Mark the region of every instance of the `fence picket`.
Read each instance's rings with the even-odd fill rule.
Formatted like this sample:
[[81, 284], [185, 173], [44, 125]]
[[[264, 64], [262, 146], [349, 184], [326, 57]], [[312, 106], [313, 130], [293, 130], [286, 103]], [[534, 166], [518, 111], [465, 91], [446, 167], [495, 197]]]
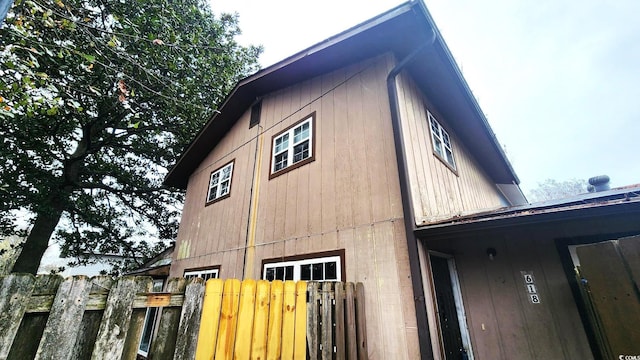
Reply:
[[344, 309], [345, 299], [345, 292], [343, 283], [334, 283], [335, 310], [335, 336], [336, 358], [338, 360], [344, 360], [346, 355], [345, 354], [345, 313]]
[[50, 308], [53, 299], [63, 278], [57, 275], [44, 275], [36, 277], [35, 282], [31, 296], [28, 300], [27, 309], [37, 303], [38, 311], [33, 313], [25, 313], [15, 338], [7, 359], [11, 360], [16, 359], [32, 359], [35, 355], [48, 318], [47, 307]]
[[94, 350], [92, 354], [92, 359], [112, 360], [120, 360], [125, 350], [125, 343], [127, 339], [133, 307], [132, 306], [136, 294], [140, 292], [151, 292], [152, 284], [151, 278], [145, 278], [123, 277], [118, 280], [109, 294], [101, 325], [98, 334]]
[[84, 313], [86, 304], [91, 288], [91, 282], [89, 278], [85, 276], [76, 276], [65, 279], [59, 287], [50, 311], [46, 327], [41, 340], [36, 354], [35, 359], [70, 359], [75, 345], [78, 332]]
[[356, 316], [355, 293], [355, 289], [353, 283], [346, 283], [346, 297], [345, 301], [346, 315], [346, 351], [347, 359], [352, 360], [356, 360], [358, 352], [358, 345], [356, 331]]
[[35, 277], [28, 274], [19, 274], [21, 275], [4, 276], [0, 277], [0, 359], [6, 359], [8, 356], [27, 306], [27, 305], [35, 284]]
[[[175, 360], [190, 360], [195, 358], [202, 359], [196, 356], [196, 349], [199, 339], [199, 334], [197, 330], [200, 326], [201, 322], [201, 315], [203, 312], [203, 299], [205, 292], [205, 287], [202, 279], [197, 278], [190, 279], [186, 287], [184, 299], [177, 336], [174, 357]], [[207, 286], [211, 282], [212, 285], [222, 281], [218, 279], [207, 281]], [[211, 356], [205, 358], [211, 360]]]
[[[152, 341], [150, 350], [151, 357], [155, 360], [172, 360], [174, 354], [178, 328], [181, 312], [180, 307], [166, 307], [162, 308], [157, 331], [154, 341]], [[165, 291], [169, 293], [183, 293], [186, 287], [186, 280], [181, 278], [173, 278], [168, 281], [167, 286]]]
[[366, 334], [366, 315], [365, 306], [364, 287], [362, 283], [357, 283], [356, 286], [356, 326], [355, 326], [358, 343], [358, 359], [363, 360], [368, 359], [368, 350]]
[[256, 283], [255, 280], [248, 279], [243, 281], [242, 280], [239, 304], [238, 315], [238, 322], [236, 334], [236, 341], [233, 360], [249, 360], [251, 353], [251, 338], [253, 330], [254, 313], [255, 309]]
[[237, 322], [240, 287], [241, 284], [239, 280], [235, 279], [226, 279], [223, 292], [221, 314], [220, 324], [215, 356], [215, 360], [231, 360], [233, 355]]
[[307, 309], [307, 285], [305, 281], [299, 281], [296, 285], [295, 322], [294, 339], [295, 343], [294, 356], [295, 360], [306, 360], [306, 343]]
[[319, 343], [319, 334], [318, 330], [319, 318], [319, 287], [317, 282], [309, 282], [307, 286], [308, 297], [307, 302], [307, 331], [306, 335], [307, 339], [307, 348], [310, 359], [318, 359]]
[[271, 294], [267, 345], [267, 360], [275, 360], [280, 359], [281, 349], [282, 310], [284, 286], [282, 281], [277, 280], [272, 282], [271, 287]]
[[87, 301], [85, 305], [85, 312], [79, 325], [75, 344], [69, 358], [80, 360], [90, 359], [91, 355], [93, 351], [103, 314], [103, 310], [90, 310], [90, 306], [100, 306], [104, 309], [107, 296], [114, 282], [113, 278], [109, 276], [99, 276], [91, 279], [91, 286]]
[[[295, 322], [296, 288], [295, 282], [291, 281], [285, 281], [284, 286], [283, 310], [282, 337], [284, 339], [294, 339]], [[285, 360], [289, 360], [293, 359], [294, 349], [294, 341], [283, 341], [281, 348], [281, 359]]]
[[333, 327], [332, 300], [331, 293], [333, 284], [329, 282], [324, 282], [322, 287], [321, 306], [321, 341], [322, 345], [321, 354], [323, 360], [331, 360], [333, 356], [333, 343], [332, 339]]
[[256, 287], [256, 294], [254, 318], [254, 325], [252, 338], [251, 355], [251, 359], [265, 359], [267, 352], [267, 335], [269, 320], [270, 294], [270, 282], [263, 280], [258, 280]]

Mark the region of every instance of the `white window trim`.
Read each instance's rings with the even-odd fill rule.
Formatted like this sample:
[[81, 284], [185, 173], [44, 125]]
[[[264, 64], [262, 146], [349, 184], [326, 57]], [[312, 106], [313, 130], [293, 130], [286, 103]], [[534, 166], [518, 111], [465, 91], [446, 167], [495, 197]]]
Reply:
[[[433, 152], [444, 162], [454, 170], [456, 170], [456, 165], [454, 153], [452, 147], [451, 141], [451, 137], [448, 132], [444, 129], [435, 117], [427, 109], [429, 131], [432, 137], [432, 144]], [[436, 139], [442, 146], [442, 153], [439, 153], [436, 148]], [[436, 134], [432, 126], [432, 122], [436, 125], [438, 129], [438, 133]], [[451, 155], [450, 162], [446, 154], [446, 153], [447, 149]], [[446, 143], [444, 139], [445, 135], [448, 140]], [[449, 143], [447, 146], [447, 142]]]
[[[234, 161], [231, 161], [218, 169], [211, 173], [210, 176], [207, 194], [206, 203], [211, 203], [221, 199], [230, 194], [230, 192], [232, 181], [234, 165]], [[221, 180], [222, 175], [227, 168], [230, 168], [230, 172], [228, 182], [230, 183], [227, 187], [225, 192], [222, 191]], [[217, 174], [218, 176], [218, 180], [215, 197], [211, 198], [212, 182], [213, 177]], [[223, 181], [227, 181], [226, 179]]]
[[[212, 278], [219, 278], [219, 268], [210, 268], [212, 269], [194, 270], [188, 270], [184, 272], [183, 277], [186, 278], [196, 277], [203, 278], [211, 279]], [[213, 275], [211, 276], [205, 276], [207, 275]]]
[[342, 263], [341, 256], [337, 255], [336, 256], [320, 257], [297, 260], [279, 262], [269, 263], [265, 263], [263, 267], [263, 271], [262, 278], [266, 280], [267, 274], [267, 269], [280, 267], [293, 266], [294, 270], [293, 277], [293, 281], [299, 281], [301, 276], [301, 265], [309, 265], [321, 263], [334, 262], [336, 263], [336, 279], [322, 280], [312, 280], [321, 282], [324, 281], [342, 281]]
[[[271, 175], [278, 174], [287, 170], [292, 166], [305, 161], [314, 157], [314, 148], [313, 144], [314, 138], [314, 122], [315, 112], [276, 136], [273, 137], [271, 155]], [[294, 147], [299, 144], [308, 140], [309, 142], [308, 150], [310, 155], [294, 163]], [[309, 137], [294, 144], [294, 133], [296, 129], [308, 123], [309, 127]], [[282, 168], [275, 171], [276, 163], [276, 155], [277, 155], [287, 152], [287, 164]], [[276, 141], [281, 138], [287, 135], [289, 139], [287, 148], [276, 153]]]

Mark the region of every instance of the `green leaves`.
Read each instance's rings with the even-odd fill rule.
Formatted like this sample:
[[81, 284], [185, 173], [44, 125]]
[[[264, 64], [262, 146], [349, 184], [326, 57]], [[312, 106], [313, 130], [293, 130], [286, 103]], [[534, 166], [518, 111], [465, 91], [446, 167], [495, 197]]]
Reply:
[[159, 0], [114, 2], [69, 0], [27, 0], [15, 6], [0, 31], [0, 143], [0, 183], [6, 191], [0, 192], [0, 223], [11, 223], [7, 216], [14, 210], [28, 211], [35, 218], [63, 207], [62, 226], [58, 226], [56, 238], [64, 243], [68, 254], [78, 256], [89, 248], [137, 257], [143, 256], [154, 247], [138, 245], [143, 241], [174, 240], [183, 193], [161, 187], [164, 174], [207, 119], [207, 115], [239, 79], [256, 70], [260, 47], [240, 47], [233, 38], [239, 31], [236, 17], [215, 18], [205, 1], [181, 0], [170, 2]]

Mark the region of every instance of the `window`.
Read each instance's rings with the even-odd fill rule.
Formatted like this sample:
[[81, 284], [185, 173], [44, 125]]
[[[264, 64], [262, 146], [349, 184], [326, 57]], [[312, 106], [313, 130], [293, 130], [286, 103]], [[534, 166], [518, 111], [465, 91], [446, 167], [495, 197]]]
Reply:
[[344, 250], [336, 252], [306, 255], [305, 257], [297, 256], [283, 259], [283, 261], [272, 260], [263, 262], [263, 273], [262, 278], [269, 281], [278, 280], [291, 280], [296, 281], [300, 280], [313, 281], [342, 281], [344, 269], [342, 269]]
[[216, 170], [211, 173], [210, 178], [209, 186], [206, 203], [208, 204], [225, 198], [230, 196], [230, 191], [232, 175], [233, 171], [234, 161], [231, 161], [220, 168]]
[[447, 132], [440, 124], [431, 113], [427, 110], [434, 153], [444, 162], [454, 170], [456, 169], [455, 161], [454, 159], [452, 147], [449, 135]]
[[215, 267], [199, 269], [185, 270], [183, 277], [187, 279], [194, 278], [201, 278], [205, 281], [209, 279], [218, 278], [219, 274], [220, 266], [215, 266]]
[[274, 177], [310, 162], [314, 160], [314, 128], [315, 112], [304, 119], [274, 136], [272, 140], [271, 173], [270, 178]]
[[[147, 308], [143, 330], [138, 350], [138, 354], [142, 355], [143, 357], [147, 357], [149, 352], [154, 330], [154, 326], [156, 321], [156, 317], [158, 313], [158, 308]], [[153, 279], [153, 285], [152, 292], [161, 292], [163, 288], [164, 283], [164, 279]]]

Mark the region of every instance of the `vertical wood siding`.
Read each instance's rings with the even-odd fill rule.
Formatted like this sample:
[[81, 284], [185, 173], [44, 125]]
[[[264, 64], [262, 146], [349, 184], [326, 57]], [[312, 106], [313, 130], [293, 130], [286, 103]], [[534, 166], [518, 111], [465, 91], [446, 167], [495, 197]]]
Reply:
[[[454, 255], [475, 359], [589, 359], [593, 358], [572, 294], [553, 241], [554, 235], [539, 229], [501, 234], [495, 233], [488, 236], [472, 236], [465, 239], [431, 242], [430, 249]], [[530, 303], [521, 271], [532, 272], [535, 277], [535, 285], [541, 300], [540, 304]], [[485, 250], [490, 247], [495, 248], [497, 255], [490, 261]]]
[[[447, 120], [438, 113], [438, 109], [430, 104], [413, 82], [405, 73], [398, 77], [399, 99], [413, 203], [417, 226], [479, 210], [496, 208], [506, 205], [498, 189], [468, 151], [448, 125]], [[433, 152], [430, 130], [426, 111], [427, 107], [450, 135], [457, 170], [457, 174], [436, 157]]]
[[[250, 111], [245, 113], [190, 178], [171, 276], [181, 276], [185, 268], [219, 265], [221, 278], [242, 277], [260, 279], [262, 260], [345, 248], [345, 272], [343, 280], [362, 282], [366, 293], [367, 326], [369, 338], [368, 358], [419, 359], [419, 347], [400, 196], [386, 84], [386, 76], [395, 63], [389, 54], [355, 64], [267, 95], [262, 100], [262, 113], [259, 126], [249, 129]], [[315, 161], [269, 180], [272, 136], [312, 113], [316, 113], [315, 136]], [[235, 158], [230, 197], [205, 207], [205, 201], [210, 171]], [[255, 216], [255, 254], [252, 264], [245, 264], [245, 249], [248, 238], [250, 204], [258, 133], [262, 138], [260, 177]]]

